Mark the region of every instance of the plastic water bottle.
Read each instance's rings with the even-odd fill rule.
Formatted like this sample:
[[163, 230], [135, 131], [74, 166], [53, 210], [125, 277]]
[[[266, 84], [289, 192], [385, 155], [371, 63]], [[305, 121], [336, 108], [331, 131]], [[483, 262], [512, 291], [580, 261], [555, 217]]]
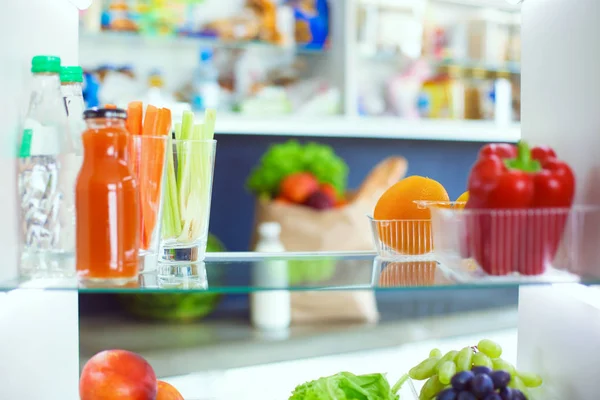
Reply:
[[[266, 330], [282, 330], [289, 327], [291, 320], [291, 309], [290, 292], [286, 290], [267, 290], [251, 293], [250, 301], [251, 320], [254, 327]], [[288, 284], [288, 269], [287, 262], [282, 260], [268, 260], [254, 265], [253, 272], [253, 285], [259, 288], [286, 288]], [[279, 224], [274, 222], [268, 222], [260, 225], [258, 229], [260, 237], [255, 250], [259, 252], [283, 252], [286, 251], [279, 238], [281, 228]]]
[[211, 49], [202, 49], [200, 52], [200, 63], [194, 74], [193, 80], [194, 94], [192, 101], [193, 110], [202, 111], [208, 108], [218, 109], [220, 98], [220, 87], [218, 81], [219, 73], [213, 61], [213, 53]]
[[82, 89], [83, 83], [83, 71], [81, 67], [77, 66], [68, 66], [66, 67], [61, 67], [60, 75], [61, 85], [61, 91], [64, 99], [68, 120], [70, 133], [73, 139], [74, 150], [78, 156], [82, 156], [83, 150], [81, 136], [82, 132], [87, 128], [83, 119], [83, 114], [85, 110], [85, 106]]
[[55, 274], [71, 273], [71, 267], [51, 262], [61, 259], [66, 255], [73, 255], [75, 250], [74, 199], [74, 186], [78, 171], [78, 164], [74, 149], [73, 137], [70, 133], [66, 110], [59, 76], [61, 69], [60, 58], [53, 56], [36, 56], [32, 60], [33, 81], [29, 107], [23, 128], [18, 158], [19, 174], [18, 180], [19, 188], [23, 250], [21, 269], [22, 275]]

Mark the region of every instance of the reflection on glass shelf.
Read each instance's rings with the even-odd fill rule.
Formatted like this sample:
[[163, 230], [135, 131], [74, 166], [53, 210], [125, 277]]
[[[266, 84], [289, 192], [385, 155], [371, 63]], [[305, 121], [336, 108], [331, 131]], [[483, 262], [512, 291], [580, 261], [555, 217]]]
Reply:
[[298, 54], [322, 54], [327, 52], [327, 50], [310, 48], [299, 46], [282, 46], [260, 41], [224, 41], [216, 38], [206, 37], [160, 35], [152, 36], [128, 32], [115, 32], [106, 31], [97, 33], [81, 32], [80, 37], [80, 45], [94, 46], [108, 44], [116, 44], [120, 46], [131, 48], [136, 48], [142, 44], [145, 46], [164, 46], [168, 47], [173, 46], [208, 46], [233, 49], [266, 48], [294, 52]]
[[[125, 286], [83, 286], [74, 278], [39, 277], [34, 279], [0, 282], [0, 291], [17, 289], [77, 290], [81, 292], [182, 292], [189, 291], [219, 293], [240, 293], [284, 289], [293, 291], [320, 290], [416, 290], [445, 288], [452, 289], [471, 288], [514, 287], [527, 284], [572, 283], [580, 280], [575, 275], [558, 273], [532, 277], [506, 276], [500, 279], [462, 280], [432, 259], [418, 259], [414, 261], [385, 261], [368, 252], [353, 252], [349, 253], [288, 253], [284, 254], [254, 253], [211, 253], [204, 262], [190, 265], [158, 265], [152, 260], [145, 260], [142, 273], [137, 281]], [[600, 283], [600, 279], [585, 279], [584, 283]], [[70, 267], [74, 271], [74, 260], [68, 260]]]

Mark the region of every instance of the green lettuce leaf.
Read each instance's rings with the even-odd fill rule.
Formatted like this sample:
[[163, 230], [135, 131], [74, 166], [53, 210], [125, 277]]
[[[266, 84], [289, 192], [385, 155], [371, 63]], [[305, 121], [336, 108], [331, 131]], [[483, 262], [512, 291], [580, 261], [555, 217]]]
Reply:
[[289, 400], [398, 400], [399, 396], [393, 392], [384, 374], [355, 375], [348, 372], [342, 372], [335, 375], [318, 379], [298, 386], [292, 394]]

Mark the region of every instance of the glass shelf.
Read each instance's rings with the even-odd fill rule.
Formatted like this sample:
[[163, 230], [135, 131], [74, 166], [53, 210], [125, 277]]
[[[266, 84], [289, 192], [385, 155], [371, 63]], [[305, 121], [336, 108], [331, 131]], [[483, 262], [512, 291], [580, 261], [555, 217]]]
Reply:
[[130, 48], [136, 48], [141, 45], [146, 46], [168, 47], [177, 46], [207, 46], [232, 49], [238, 49], [261, 48], [292, 52], [298, 54], [315, 54], [315, 55], [327, 53], [328, 49], [318, 49], [301, 46], [282, 46], [260, 41], [224, 41], [217, 38], [194, 36], [170, 35], [147, 35], [128, 32], [106, 31], [96, 33], [88, 32], [81, 32], [80, 37], [80, 45], [85, 45], [94, 47], [100, 45], [117, 45]]
[[[184, 265], [172, 265], [158, 264], [153, 260], [143, 260], [143, 272], [137, 281], [125, 286], [82, 286], [75, 277], [44, 276], [28, 279], [0, 282], [0, 291], [20, 289], [74, 290], [84, 293], [172, 293], [193, 292], [216, 293], [244, 293], [273, 290], [307, 291], [312, 290], [366, 290], [389, 291], [452, 289], [471, 289], [513, 287], [523, 285], [573, 283], [573, 275], [568, 274], [553, 276], [551, 280], [546, 276], [522, 278], [516, 277], [507, 277], [477, 281], [457, 281], [430, 258], [411, 261], [386, 261], [369, 252], [331, 253], [210, 253], [203, 263]], [[56, 265], [63, 270], [74, 269], [74, 259], [67, 259]], [[575, 281], [591, 285], [600, 283], [600, 278], [580, 280]]]

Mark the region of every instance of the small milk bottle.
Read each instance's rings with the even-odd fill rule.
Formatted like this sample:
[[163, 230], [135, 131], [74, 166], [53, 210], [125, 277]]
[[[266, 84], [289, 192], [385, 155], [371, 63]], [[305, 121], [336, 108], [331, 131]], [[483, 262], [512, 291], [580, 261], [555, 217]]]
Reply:
[[[291, 317], [290, 292], [286, 290], [260, 290], [251, 294], [250, 301], [251, 320], [254, 327], [266, 330], [277, 330], [289, 328]], [[264, 288], [288, 288], [288, 266], [285, 260], [267, 260], [254, 264], [252, 274], [253, 286], [259, 289]], [[265, 222], [258, 227], [259, 241], [255, 249], [258, 252], [271, 253], [284, 252], [285, 249], [279, 239], [281, 228], [279, 224], [274, 222]]]

